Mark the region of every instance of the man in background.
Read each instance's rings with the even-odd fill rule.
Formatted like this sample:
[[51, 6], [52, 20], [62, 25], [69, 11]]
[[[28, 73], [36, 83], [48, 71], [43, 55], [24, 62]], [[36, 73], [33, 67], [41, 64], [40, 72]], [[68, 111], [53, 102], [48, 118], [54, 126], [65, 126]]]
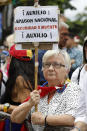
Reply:
[[72, 64], [71, 69], [69, 75], [70, 80], [72, 75], [72, 74], [75, 70], [76, 68], [82, 65], [83, 57], [82, 53], [78, 48], [74, 46], [74, 39], [72, 33], [68, 38], [66, 46], [67, 50], [68, 53], [71, 59], [71, 66]]
[[[57, 44], [53, 44], [53, 48], [51, 49], [55, 50], [53, 49], [60, 50], [66, 50], [66, 43], [68, 39], [69, 35], [69, 29], [68, 31], [69, 26], [65, 23], [66, 22], [60, 21], [59, 26], [59, 35], [60, 33], [59, 38], [59, 43]], [[47, 50], [39, 50], [38, 55], [38, 59], [39, 65], [38, 69], [39, 79], [39, 84], [41, 85], [46, 81], [43, 75], [42, 68], [42, 58], [44, 54]]]

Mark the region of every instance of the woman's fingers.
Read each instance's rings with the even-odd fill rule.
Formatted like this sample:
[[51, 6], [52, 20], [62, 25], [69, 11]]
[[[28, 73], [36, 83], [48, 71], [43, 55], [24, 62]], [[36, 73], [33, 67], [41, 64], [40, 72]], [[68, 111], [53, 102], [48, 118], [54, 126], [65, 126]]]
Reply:
[[30, 102], [34, 105], [38, 104], [40, 100], [40, 98], [39, 91], [35, 90], [34, 91], [30, 93]]

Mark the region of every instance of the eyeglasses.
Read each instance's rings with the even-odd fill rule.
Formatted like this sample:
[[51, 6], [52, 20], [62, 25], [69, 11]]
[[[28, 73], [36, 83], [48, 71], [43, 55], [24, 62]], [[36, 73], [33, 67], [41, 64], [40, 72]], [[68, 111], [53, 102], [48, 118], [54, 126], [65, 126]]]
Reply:
[[44, 68], [49, 68], [52, 64], [53, 68], [54, 68], [58, 69], [62, 67], [64, 67], [66, 66], [60, 63], [54, 62], [52, 63], [48, 62], [47, 62], [42, 64]]

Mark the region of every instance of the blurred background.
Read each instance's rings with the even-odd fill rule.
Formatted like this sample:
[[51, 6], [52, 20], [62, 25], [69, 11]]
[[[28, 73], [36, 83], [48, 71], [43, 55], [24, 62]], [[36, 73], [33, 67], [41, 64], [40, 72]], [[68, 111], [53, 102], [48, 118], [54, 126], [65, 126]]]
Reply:
[[[39, 4], [44, 6], [49, 5], [58, 5], [59, 8], [61, 13], [61, 17], [65, 22], [69, 24], [70, 31], [71, 31], [73, 35], [74, 32], [74, 35], [78, 35], [80, 38], [80, 44], [82, 44], [83, 39], [87, 34], [87, 6], [86, 8], [87, 4], [87, 0], [39, 0]], [[5, 43], [5, 40], [7, 36], [13, 33], [13, 18], [14, 20], [13, 12], [14, 8], [18, 6], [22, 6], [26, 5], [29, 6], [33, 6], [34, 4], [34, 0], [0, 0], [0, 49], [3, 48], [3, 43]]]

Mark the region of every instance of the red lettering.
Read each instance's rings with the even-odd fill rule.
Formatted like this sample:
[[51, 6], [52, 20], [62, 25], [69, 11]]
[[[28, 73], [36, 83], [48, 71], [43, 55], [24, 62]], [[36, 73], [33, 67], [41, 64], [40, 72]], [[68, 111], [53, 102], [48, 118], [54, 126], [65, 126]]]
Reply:
[[38, 26], [38, 29], [40, 29], [40, 26]]

